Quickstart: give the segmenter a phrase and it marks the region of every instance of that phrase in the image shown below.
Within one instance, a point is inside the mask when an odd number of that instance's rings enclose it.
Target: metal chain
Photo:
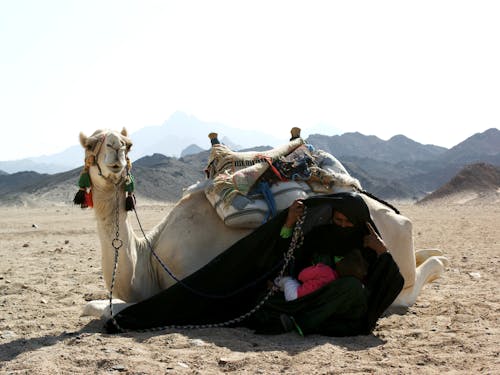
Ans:
[[[123,244],[123,241],[118,237],[120,236],[119,229],[119,202],[120,204],[119,196],[119,192],[118,185],[116,185],[115,196],[116,196],[115,219],[115,236],[111,243],[111,244],[114,249],[114,262],[111,281],[109,295],[109,301],[110,317],[116,324],[113,314],[113,307],[112,303],[113,295],[113,290],[115,282],[118,263],[119,251]]]
[[[237,317],[224,322],[207,324],[185,325],[169,325],[143,329],[125,329],[119,326],[119,325],[115,318],[111,314],[111,319],[118,331],[123,333],[128,332],[150,332],[161,331],[169,329],[191,329],[214,328],[220,328],[229,326],[240,322],[247,318],[259,310],[270,297],[279,289],[274,283],[273,285],[266,294],[256,306],[247,312]],[[296,223],[290,244],[288,249],[284,256],[284,263],[282,268],[279,273],[279,277],[283,277],[284,274],[290,262],[294,257],[294,253],[296,249],[301,247],[304,240],[303,225],[307,211],[307,207],[304,207],[304,212],[299,218]],[[150,245],[150,250],[156,255],[151,246]],[[115,249],[115,253],[117,253],[117,249]],[[158,260],[159,256],[155,256]],[[162,262],[159,263],[163,266]]]
[[[302,215],[298,219],[295,225],[294,231],[292,237],[292,239],[290,243],[289,248],[285,256],[285,264],[279,274],[279,277],[282,278],[286,269],[286,268],[291,260],[294,259],[294,254],[295,250],[299,248],[303,245],[304,237],[303,229],[303,225],[307,212],[307,206],[304,205],[304,210]]]

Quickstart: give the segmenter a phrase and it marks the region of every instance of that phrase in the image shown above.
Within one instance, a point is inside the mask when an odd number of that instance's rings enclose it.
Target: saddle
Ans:
[[[289,207],[294,200],[299,198],[303,199],[318,194],[329,194],[335,192],[334,188],[338,186],[348,186],[352,191],[352,186],[360,184],[356,180],[349,176],[343,167],[338,173],[329,167],[333,162],[321,151],[316,151],[311,145],[307,145],[302,138],[296,138],[286,144],[265,152],[236,152],[219,143],[213,144],[205,172],[209,181],[205,186],[205,195],[226,225],[237,228],[256,228],[283,210]]]

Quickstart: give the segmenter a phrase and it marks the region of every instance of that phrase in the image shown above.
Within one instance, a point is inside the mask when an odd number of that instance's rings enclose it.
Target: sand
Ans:
[[[410,203],[398,206],[414,223],[415,243],[417,248],[440,248],[451,261],[444,275],[424,288],[415,305],[407,309],[390,309],[381,319],[373,334],[365,336],[334,338],[315,335],[304,338],[294,333],[261,337],[244,328],[183,330],[115,335],[104,334],[100,319],[80,316],[86,300],[107,297],[100,271],[100,245],[98,241],[92,211],[68,206],[36,208],[0,208],[0,374],[215,374],[226,373],[249,374],[487,374],[500,373],[500,300],[499,295],[500,241],[500,204],[418,206]],[[169,211],[170,205],[138,206],[138,212],[147,230]]]

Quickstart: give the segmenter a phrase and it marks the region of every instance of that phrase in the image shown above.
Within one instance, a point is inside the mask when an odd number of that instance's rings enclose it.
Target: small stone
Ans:
[[[70,241],[69,240],[65,240],[64,244],[65,242],[65,244],[69,244]]]
[[[38,228],[38,225],[36,224],[32,224],[32,227],[36,229]]]
[[[123,372],[127,371],[127,367],[121,364],[117,364],[119,365],[115,365],[111,368],[116,371]]]
[[[243,360],[244,360],[244,355],[240,353],[233,353],[229,355],[228,356],[219,358],[218,363],[219,366],[223,366],[240,362]]]
[[[29,247],[29,245],[30,244],[26,243],[21,246],[25,248]]]
[[[46,304],[49,302],[45,299],[41,299],[41,303]]]
[[[12,331],[8,331],[8,330],[0,333],[0,337],[3,339],[7,339],[16,337],[16,334]]]
[[[206,344],[203,340],[199,339],[191,339],[193,340],[189,340],[189,343],[193,346],[205,346]]]

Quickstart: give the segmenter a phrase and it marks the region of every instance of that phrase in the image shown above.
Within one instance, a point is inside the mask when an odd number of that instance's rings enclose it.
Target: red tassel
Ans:
[[[91,208],[93,208],[93,204],[92,193],[90,189],[89,190],[85,192],[85,206]]]
[[[263,155],[258,155],[261,157],[265,159],[269,165],[272,172],[277,176],[280,181],[287,181],[287,179],[283,177],[276,167],[274,166],[271,158]]]

